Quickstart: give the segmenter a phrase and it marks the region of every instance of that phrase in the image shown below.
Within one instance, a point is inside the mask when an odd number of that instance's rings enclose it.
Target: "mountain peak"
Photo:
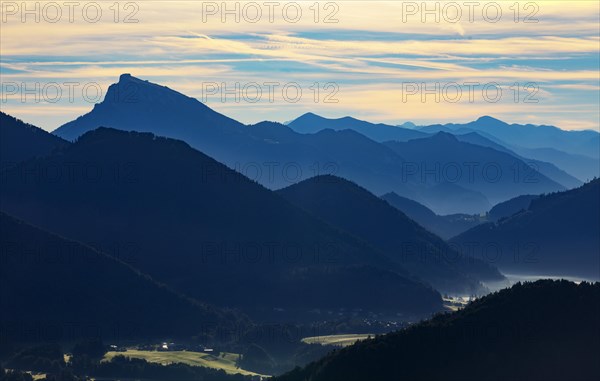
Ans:
[[[131,74],[129,73],[122,73],[119,78],[119,82],[126,81],[127,81],[133,78]]]
[[[479,117],[476,121],[476,122],[480,123],[484,123],[491,124],[489,123],[498,124],[504,124],[506,123],[502,121],[493,117],[486,115]]]
[[[134,76],[129,73],[124,73],[119,76],[119,80],[113,85],[122,86],[129,86],[136,85],[134,86],[142,85],[146,85],[149,87],[156,86],[156,87],[168,89],[166,86],[164,86],[152,83],[147,80],[140,79]]]
[[[300,116],[290,122],[289,124],[300,121],[311,121],[309,122],[324,120],[322,119],[327,119],[319,115],[312,112],[306,112]]]
[[[147,80],[144,80],[134,76],[129,73],[124,73],[119,76],[119,81],[110,86],[112,87],[114,85],[118,86],[122,86],[126,85],[128,86],[135,85],[136,88],[130,87],[136,91],[141,89],[141,87],[149,89],[161,89],[177,93],[183,96],[188,97],[171,89],[165,86],[151,82]]]
[[[135,77],[128,73],[124,73],[119,76],[119,81],[109,86],[108,90],[104,99],[103,103],[116,104],[122,104],[122,106],[130,108],[135,104],[147,104],[149,108],[162,107],[166,106],[173,107],[177,107],[182,104],[188,104],[192,100],[199,105],[200,102],[168,87]]]
[[[58,128],[53,133],[63,138],[72,141],[86,132],[102,126],[131,131],[151,132],[158,136],[165,136],[182,140],[192,141],[197,149],[200,142],[213,137],[226,129],[228,134],[236,130],[241,132],[242,124],[213,110],[195,98],[189,97],[168,87],[135,77],[128,73],[124,73],[119,76],[119,81],[110,85],[102,102],[96,104],[92,111]],[[201,146],[204,151],[210,151],[211,145],[207,143]],[[198,138],[198,134],[203,134],[202,138]]]

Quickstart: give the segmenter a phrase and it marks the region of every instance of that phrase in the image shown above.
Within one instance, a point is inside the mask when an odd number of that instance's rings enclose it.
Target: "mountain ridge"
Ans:
[[[354,183],[345,179],[329,175],[324,175],[311,178],[277,191],[281,196],[326,221],[370,242],[404,267],[442,292],[459,293],[479,293],[483,288],[479,282],[483,281],[504,279],[497,270],[482,263],[462,259],[441,239],[423,228],[400,211],[392,207],[386,202]]]
[[[427,134],[411,129],[399,126],[394,126],[381,123],[372,123],[347,116],[339,118],[326,118],[311,112],[308,112],[295,119],[287,124],[291,128],[297,132],[302,133],[316,133],[325,129],[341,130],[348,129],[354,130],[376,141],[395,140],[404,141],[419,137],[427,136]]]
[[[468,244],[471,255],[480,258],[486,255],[484,246],[492,244],[499,251],[494,257],[494,262],[502,270],[520,274],[539,274],[568,276],[569,275],[590,277],[594,279],[600,279],[600,265],[598,255],[600,248],[600,239],[597,233],[600,229],[600,179],[596,179],[578,188],[566,191],[547,194],[536,197],[531,200],[527,209],[495,222],[477,226],[449,240],[464,250]]]
[[[597,301],[600,297],[600,283],[575,283],[564,281],[541,280],[534,283],[519,283],[509,288],[476,300],[457,312],[438,315],[430,320],[419,323],[404,330],[361,341],[351,346],[330,353],[320,360],[275,378],[276,381],[362,381],[366,380],[463,381],[537,380],[552,381],[575,380],[582,381],[595,380],[600,372],[598,342],[600,335],[597,322],[600,317],[600,309]]]
[[[38,127],[26,123],[12,116],[0,111],[0,169],[14,165],[19,162],[33,158],[47,155],[51,153],[55,150],[67,146],[69,143],[65,140],[47,132]]]
[[[128,76],[123,76],[116,85],[111,85],[111,93],[90,112],[56,130],[59,135],[70,131],[71,137],[101,126],[152,133],[185,141],[193,147],[248,176],[271,189],[278,189],[315,175],[327,173],[338,175],[359,183],[373,193],[381,194],[393,191],[402,196],[417,200],[435,210],[437,214],[468,213],[480,213],[490,208],[492,204],[514,197],[518,193],[540,193],[554,190],[549,182],[538,191],[529,190],[530,186],[521,181],[512,193],[494,197],[492,187],[483,192],[466,184],[438,184],[424,183],[413,176],[403,176],[407,166],[416,160],[359,133],[345,128],[337,131],[325,129],[313,134],[301,134],[282,124],[267,122],[247,126],[212,110],[200,102],[170,89]],[[138,93],[137,102],[131,102],[124,96],[113,96],[126,93],[131,82]],[[166,98],[176,97],[177,102],[159,101],[163,91]],[[387,126],[394,131],[408,131],[413,134],[419,131]],[[472,204],[468,209],[461,210],[453,205],[460,205],[465,202]],[[291,166],[298,175],[291,179],[287,172]],[[359,121],[377,129],[381,126]]]
[[[600,158],[600,132],[593,130],[563,130],[555,126],[545,125],[521,124],[510,124],[495,118],[488,116],[482,116],[476,120],[461,124],[456,123],[440,124],[435,124],[427,126],[420,126],[418,130],[429,133],[433,133],[440,130],[453,131],[464,129],[472,131],[483,131],[511,145],[519,146],[525,148],[539,148],[550,147],[559,149],[566,152],[578,154],[584,152],[589,156],[596,158]]]
[[[3,210],[29,222],[79,241],[106,244],[113,242],[137,242],[142,253],[137,263],[139,269],[180,292],[216,305],[228,304],[254,314],[273,316],[273,308],[297,308],[305,312],[317,308],[365,308],[425,313],[441,309],[441,297],[435,290],[404,275],[401,267],[365,243],[318,220],[257,183],[230,169],[184,142],[151,134],[100,128],[87,133],[59,154],[20,165],[5,173],[0,194]],[[43,178],[22,178],[20,174],[34,166],[40,175],[48,165],[70,171],[56,181],[47,181]],[[353,280],[357,274],[370,281],[353,291],[354,299],[342,297],[353,289]],[[338,278],[338,288],[319,287],[330,277]],[[206,294],[203,284],[219,285],[214,292]],[[396,292],[395,303],[389,304],[388,293]],[[88,167],[101,175],[89,178]],[[72,168],[69,163],[85,163],[85,166]],[[253,300],[250,295],[262,295],[261,300]],[[305,298],[318,292],[320,297]]]

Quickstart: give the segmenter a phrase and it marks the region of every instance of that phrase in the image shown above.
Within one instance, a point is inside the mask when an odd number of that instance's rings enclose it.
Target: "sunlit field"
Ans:
[[[258,373],[251,372],[238,368],[236,364],[239,354],[223,352],[217,355],[199,352],[179,351],[149,351],[130,349],[125,352],[118,352],[110,351],[105,354],[103,361],[110,361],[115,357],[120,355],[131,358],[143,359],[149,362],[158,363],[165,365],[176,363],[183,363],[192,366],[202,366],[217,369],[221,369],[230,374],[259,375]]]
[[[366,334],[345,334],[343,335],[339,335],[319,336],[303,338],[302,342],[309,344],[318,344],[326,346],[346,347],[355,343],[360,340],[370,339],[376,335]]]

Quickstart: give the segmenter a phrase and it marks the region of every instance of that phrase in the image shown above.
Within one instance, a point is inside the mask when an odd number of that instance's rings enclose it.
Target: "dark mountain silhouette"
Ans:
[[[448,192],[446,188],[459,187],[483,194],[492,203],[501,202],[522,194],[536,194],[553,191],[564,190],[563,186],[551,180],[534,169],[521,160],[509,154],[490,148],[459,141],[454,135],[440,132],[431,137],[411,140],[407,142],[387,142],[386,145],[394,150],[408,162],[412,163],[412,175],[407,169],[407,176],[429,184],[443,184],[444,191],[435,193],[436,198],[432,197],[428,199],[438,200]],[[481,209],[481,202],[473,198],[452,206],[447,203],[440,205],[431,205],[431,201],[425,204],[433,209],[439,214],[450,214],[463,212],[471,214],[487,211],[491,206]]]
[[[449,314],[443,314],[401,331],[377,337],[331,353],[320,360],[276,378],[275,381],[386,381],[391,380],[434,381],[452,380],[459,381],[482,381],[486,380],[509,381],[533,380],[537,381],[596,380],[600,372],[600,348],[597,344],[600,339],[599,318],[600,285],[585,283],[578,285],[572,282],[543,280],[533,283],[519,284],[475,301],[462,310]]]
[[[180,139],[211,156],[219,158],[228,157],[227,151],[236,146],[245,144],[247,139],[246,128],[240,123],[213,110],[194,98],[186,96],[167,87],[139,79],[128,74],[124,74],[119,77],[119,82],[110,86],[103,101],[95,105],[92,111],[56,129],[53,133],[65,139],[72,141],[87,132],[100,127],[109,127],[127,131],[150,132],[156,135]]]
[[[430,209],[423,205],[413,200],[400,196],[393,192],[389,192],[381,197],[391,205],[402,212],[428,230],[436,234],[444,239],[448,239],[457,235],[481,223],[483,219],[478,215],[457,214],[441,216],[436,214]]]
[[[487,211],[492,205],[483,194],[458,184],[449,182],[431,183],[409,172],[413,170],[414,161],[407,158],[403,154],[374,141],[353,130],[334,131],[329,129],[312,134],[297,134],[286,127],[273,122],[263,122],[250,127],[253,131],[254,136],[260,139],[276,141],[275,149],[256,150],[254,146],[249,148],[257,153],[242,155],[247,156],[253,155],[257,162],[275,161],[277,163],[300,163],[302,168],[309,168],[308,175],[329,174],[339,176],[360,184],[373,193],[385,193],[391,189],[404,196],[421,202],[448,214],[463,211],[475,213]],[[320,158],[315,163],[314,158]]]
[[[305,311],[315,308],[362,308],[385,312],[428,312],[440,308],[441,298],[437,292],[402,275],[404,270],[384,255],[358,240],[318,220],[299,208],[293,206],[279,196],[180,141],[157,137],[151,134],[101,128],[87,133],[66,149],[47,158],[24,163],[4,173],[0,193],[1,208],[11,214],[44,228],[79,241],[109,247],[116,242],[132,242],[136,244],[136,267],[185,294],[213,304],[243,308],[250,312],[271,314],[275,307]]]
[[[64,147],[70,143],[39,128],[24,122],[0,111],[0,168],[5,168],[22,161],[37,157],[46,156],[56,149]]]
[[[0,246],[3,264],[0,268],[0,308],[2,312],[0,320],[4,340],[15,341],[67,341],[95,335],[122,340],[141,338],[145,339],[212,334],[217,328],[240,327],[248,323],[245,318],[195,301],[174,292],[134,269],[122,260],[116,259],[89,247],[46,232],[0,212]]]
[[[335,176],[317,176],[281,190],[277,192],[291,202],[307,210],[320,218],[349,232],[367,241],[384,252],[412,273],[425,280],[442,292],[453,292],[472,293],[480,291],[480,280],[498,280],[503,278],[495,269],[481,263],[460,258],[443,240],[424,229],[401,212],[366,190],[351,182]]]
[[[499,220],[503,218],[509,217],[521,211],[527,210],[532,200],[537,199],[540,195],[522,195],[498,204],[493,207],[488,213],[488,217],[492,220],[495,221]]]
[[[428,194],[423,190],[428,187],[403,176],[403,157],[392,150],[352,130],[333,131],[325,130],[312,134],[301,134],[279,123],[265,122],[250,126],[245,126],[212,110],[198,101],[165,87],[122,74],[118,83],[110,86],[103,102],[95,106],[91,112],[57,129],[56,134],[71,140],[90,130],[103,126],[129,131],[151,132],[157,135],[179,139],[269,188],[277,189],[316,175],[333,174],[347,178],[360,184],[376,194],[392,191],[414,199]],[[454,187],[456,191],[470,193],[464,189]],[[419,132],[408,130],[412,135]],[[453,202],[452,198],[445,202]]]
[[[600,180],[597,179],[578,188],[564,192],[543,195],[531,201],[528,209],[494,223],[479,225],[451,240],[454,244],[478,258],[487,258],[503,270],[513,273],[526,274],[548,274],[582,276],[596,279],[600,278],[600,259],[598,255],[600,248],[600,222],[598,217],[600,213]]]
[[[471,132],[463,135],[455,135],[459,141],[475,144],[486,147],[489,147],[501,152],[505,152],[520,159],[545,176],[569,189],[583,185],[583,182],[549,162],[533,159],[526,158],[503,146],[475,132]]]
[[[422,194],[421,190],[414,190],[414,184],[397,184],[394,176],[390,176],[387,169],[390,163],[381,163],[376,167],[368,168],[360,165],[366,155],[358,155],[350,162],[343,161],[328,152],[313,148],[302,136],[311,131],[321,131],[322,127],[312,128],[321,123],[330,124],[332,129],[353,129],[377,141],[388,140],[405,140],[425,136],[424,130],[442,130],[461,134],[474,131],[505,146],[507,144],[489,134],[487,130],[475,129],[476,125],[446,125],[453,127],[428,126],[418,130],[361,121],[351,118],[327,119],[311,114],[307,114],[290,123],[290,127],[303,133],[288,133],[289,127],[278,124],[268,125],[277,128],[261,129],[248,127],[211,109],[197,100],[186,96],[168,88],[124,74],[120,78],[118,83],[110,86],[103,102],[96,105],[92,111],[64,125],[54,133],[70,141],[90,130],[103,126],[130,131],[152,132],[157,135],[180,139],[231,167],[240,170],[257,171],[256,165],[266,158],[268,165],[257,170],[264,172],[256,176],[257,181],[272,189],[290,185],[290,180],[282,168],[291,163],[303,169],[303,179],[310,177],[308,173],[312,175],[332,172],[314,172],[315,162],[320,167],[335,163],[336,167],[345,172],[338,174],[358,182],[377,194],[392,190],[404,196],[412,196]],[[568,187],[577,186],[568,175],[545,163],[538,167],[541,173]],[[592,163],[585,167],[572,164],[567,167],[558,165],[557,161],[531,157],[535,159],[550,162],[565,170],[574,167],[585,168],[585,173],[580,179],[588,179],[590,174],[597,176],[599,166]],[[347,144],[344,140],[348,135],[335,135],[334,144],[342,148]],[[280,159],[285,147],[296,153],[294,159],[286,157]],[[285,142],[279,142],[280,130],[284,130]],[[273,164],[278,169],[270,173]]]
[[[396,126],[388,125],[381,123],[376,124],[360,120],[350,117],[346,117],[335,119],[331,119],[320,116],[313,113],[307,113],[287,124],[287,125],[297,132],[302,133],[315,133],[326,129],[330,129],[338,131],[348,129],[358,132],[376,141],[380,142],[392,140],[400,141],[404,141],[416,138],[425,137],[429,135],[420,131]]]
[[[474,121],[463,124],[453,124],[422,126],[419,131],[430,133],[441,131],[455,131],[484,132],[512,146],[527,148],[552,148],[572,154],[584,155],[595,158],[600,157],[600,133],[591,130],[579,131],[566,131],[553,126],[528,124],[524,125],[507,123],[489,116],[484,116]]]
[[[280,188],[318,174],[338,174],[359,182],[379,193],[392,189],[402,193],[411,193],[410,186],[401,181],[402,158],[391,150],[353,131],[324,131],[314,134],[301,134],[279,123],[265,122],[250,126],[245,126],[212,110],[200,102],[168,88],[124,74],[120,78],[118,83],[110,86],[104,101],[94,107],[92,111],[57,129],[54,133],[71,141],[87,131],[103,126],[129,131],[151,132],[158,135],[182,140],[219,161],[272,189]]]
[[[244,167],[260,164],[259,170],[267,173],[268,167],[261,167],[264,161],[271,163],[276,167],[275,176],[271,179],[268,173],[255,177],[257,181],[271,188],[289,185],[291,181],[281,176],[282,167],[289,163],[299,165],[305,177],[318,164],[322,171],[332,171],[326,165],[332,164],[356,177],[373,178],[370,182],[386,182],[377,178],[379,172],[392,172],[383,165],[375,165],[373,170],[368,164],[376,164],[380,161],[390,162],[389,167],[402,160],[390,150],[359,134],[325,132],[307,136],[295,132],[288,127],[278,123],[266,122],[251,126],[246,126],[214,111],[197,100],[186,96],[168,88],[124,74],[117,83],[110,86],[104,101],[94,107],[91,112],[57,129],[54,133],[72,140],[86,132],[102,126],[129,131],[151,132],[156,135],[180,139],[210,156],[244,173]],[[367,151],[364,156],[356,157],[356,152],[350,152],[351,148]],[[364,165],[361,160],[374,153],[374,158]]]

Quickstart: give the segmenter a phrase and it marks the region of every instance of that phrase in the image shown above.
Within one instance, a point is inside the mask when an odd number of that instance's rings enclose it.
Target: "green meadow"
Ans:
[[[239,356],[238,354],[225,352],[215,355],[207,353],[184,351],[150,351],[130,349],[124,352],[117,352],[111,351],[106,353],[102,361],[109,361],[116,356],[121,355],[132,358],[144,359],[149,362],[159,363],[164,365],[174,363],[183,363],[192,366],[199,366],[225,370],[224,371],[229,374],[258,375],[259,374],[241,369],[236,366],[236,362]]]

